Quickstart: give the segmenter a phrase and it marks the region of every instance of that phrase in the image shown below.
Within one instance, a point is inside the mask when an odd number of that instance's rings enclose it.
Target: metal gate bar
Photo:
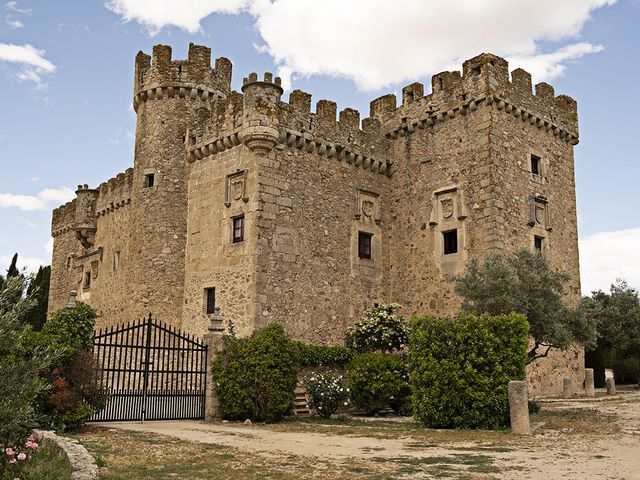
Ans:
[[[207,362],[207,344],[194,336],[182,332],[176,328],[154,320],[151,315],[134,323],[102,329],[94,334],[94,354],[102,373],[101,386],[109,396],[105,408],[91,417],[90,421],[102,421],[200,419],[204,417]]]

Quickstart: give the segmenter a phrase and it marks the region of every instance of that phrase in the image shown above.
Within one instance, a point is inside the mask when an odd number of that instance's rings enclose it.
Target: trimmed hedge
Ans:
[[[315,367],[328,366],[339,367],[347,365],[351,360],[353,353],[347,348],[339,346],[327,346],[306,344],[300,341],[291,341],[297,352],[299,362],[301,367]]]
[[[277,421],[293,411],[294,395],[299,370],[298,351],[286,334],[282,326],[274,323],[246,338],[226,337],[226,349],[214,362],[213,373],[223,418],[233,420]]]
[[[401,411],[405,408],[410,392],[406,364],[399,356],[375,353],[364,353],[355,356],[348,367],[348,377],[352,404],[358,408],[366,411],[368,415],[373,415],[388,407],[392,407],[395,411]]]
[[[409,343],[410,351],[410,379],[415,418],[431,428],[468,428],[491,429],[509,426],[508,381],[513,380],[524,380],[527,357],[528,335],[528,323],[523,315],[513,313],[506,315],[494,316],[463,314],[453,318],[413,317]]]

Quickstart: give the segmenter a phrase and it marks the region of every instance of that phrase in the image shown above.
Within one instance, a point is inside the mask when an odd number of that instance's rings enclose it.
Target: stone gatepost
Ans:
[[[585,368],[585,393],[586,397],[595,397],[594,376],[594,370],[591,368]]]
[[[566,376],[563,380],[563,395],[562,393],[563,398],[571,398],[573,394],[573,382],[571,378]]]
[[[221,419],[219,407],[219,401],[216,392],[216,387],[212,372],[213,364],[218,354],[224,351],[224,343],[223,336],[224,332],[223,319],[220,315],[220,308],[216,306],[214,309],[214,314],[211,318],[211,324],[208,330],[210,332],[204,335],[204,339],[208,346],[207,357],[207,383],[205,397],[205,422],[212,422]]]
[[[520,435],[526,435],[530,434],[529,412],[528,405],[528,386],[526,381],[509,381],[508,386],[508,391],[510,410],[511,429],[513,434]]]
[[[615,395],[616,393],[616,387],[614,377],[607,377],[606,380],[607,394],[610,395]]]

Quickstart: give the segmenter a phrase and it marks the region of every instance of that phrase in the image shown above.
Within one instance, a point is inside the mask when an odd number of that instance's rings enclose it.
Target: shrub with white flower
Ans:
[[[346,387],[343,376],[330,372],[324,373],[314,373],[306,382],[306,389],[310,399],[310,407],[314,409],[318,415],[324,418],[330,418],[332,414],[336,412],[338,408],[349,405],[349,389]]]
[[[394,313],[401,307],[399,304],[392,303],[390,304],[379,304],[366,310],[361,319],[348,330],[346,341],[348,347],[357,352],[380,352],[384,353],[402,350],[407,345],[408,339],[408,330],[402,318]]]

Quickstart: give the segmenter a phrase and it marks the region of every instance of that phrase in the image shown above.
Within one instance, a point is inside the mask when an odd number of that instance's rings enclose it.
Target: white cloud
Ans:
[[[18,255],[17,266],[20,271],[26,270],[27,273],[37,272],[38,268],[41,266],[49,265],[50,262],[37,257],[25,257]],[[0,256],[0,274],[4,275],[10,264],[11,264],[12,258],[11,256]]]
[[[614,4],[617,0],[483,0],[449,0],[445,2],[430,0],[271,0],[191,0],[189,8],[177,8],[173,0],[109,0],[105,5],[127,21],[137,21],[146,27],[153,36],[166,26],[176,26],[190,32],[199,31],[201,19],[213,13],[235,13],[246,10],[256,18],[256,26],[264,41],[257,49],[273,56],[283,80],[288,84],[289,77],[323,74],[353,79],[361,89],[372,90],[427,76],[452,66],[460,68],[460,62],[481,52],[491,52],[513,60],[512,67],[525,66],[531,69],[536,81],[549,80],[563,73],[568,62],[603,48],[586,42],[566,42],[578,35],[593,10]],[[544,53],[539,50],[539,41],[566,41],[554,51]]]
[[[13,0],[5,3],[5,9],[6,9],[13,12],[24,14],[30,14],[32,13],[32,9],[25,9],[18,7],[18,2]]]
[[[25,26],[24,25],[21,21],[16,19],[11,19],[10,18],[6,19],[6,21],[7,24],[10,28],[15,29],[23,28]]]
[[[173,25],[192,33],[200,31],[200,21],[213,13],[237,13],[245,7],[248,0],[190,0],[187,6],[173,0],[108,0],[105,5],[108,9],[119,15],[126,21],[136,21],[145,26],[151,35],[155,35],[165,26]]]
[[[580,258],[582,293],[588,295],[591,291],[600,289],[606,291],[617,278],[625,279],[630,285],[640,289],[640,234],[640,228],[599,233],[580,239]]]
[[[36,195],[24,195],[8,193],[0,193],[0,208],[18,208],[25,211],[44,210],[49,210],[75,198],[75,192],[68,187],[62,187],[57,189],[45,188]]]
[[[42,74],[53,74],[56,70],[56,66],[49,60],[45,56],[45,51],[38,49],[28,44],[20,45],[0,43],[0,62],[6,62],[18,64],[23,68],[17,75],[18,80],[22,82],[27,81],[34,82],[37,88],[42,89],[47,87],[42,78]]]
[[[53,250],[54,242],[53,238],[50,238],[45,245],[45,249],[48,254],[51,255],[53,254]]]

